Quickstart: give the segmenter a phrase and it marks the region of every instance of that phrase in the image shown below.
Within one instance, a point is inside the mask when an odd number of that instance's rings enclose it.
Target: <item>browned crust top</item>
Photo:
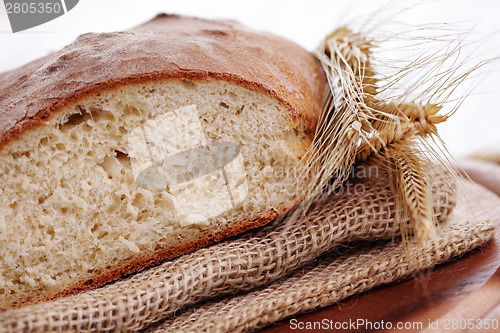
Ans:
[[[261,90],[277,98],[289,108],[292,121],[300,120],[310,130],[314,129],[321,104],[326,80],[320,64],[313,55],[294,43],[270,34],[255,32],[231,21],[213,21],[175,15],[160,14],[150,21],[126,32],[84,34],[60,51],[34,61],[20,68],[0,74],[0,148],[16,135],[33,126],[43,123],[63,107],[82,99],[94,92],[122,85],[165,79],[185,78],[195,80],[212,78],[235,82]]]

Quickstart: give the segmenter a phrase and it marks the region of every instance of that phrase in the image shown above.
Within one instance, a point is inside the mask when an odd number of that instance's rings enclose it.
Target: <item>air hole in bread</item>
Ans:
[[[192,81],[184,79],[182,81],[181,79],[181,83],[183,87],[183,88],[188,89],[193,89],[195,88],[195,84]]]
[[[86,112],[82,107],[77,107],[78,112],[73,114],[74,115],[69,116],[65,123],[66,127],[70,127],[79,125],[89,120],[90,118],[90,113]]]
[[[41,196],[43,197],[39,197],[38,200],[38,204],[40,205],[44,203],[44,202],[47,198],[47,196]]]

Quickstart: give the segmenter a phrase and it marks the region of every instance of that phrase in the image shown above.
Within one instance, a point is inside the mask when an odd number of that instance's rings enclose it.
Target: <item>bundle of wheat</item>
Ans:
[[[414,236],[422,241],[435,237],[435,220],[432,215],[431,195],[428,189],[430,170],[437,164],[450,171],[454,170],[446,155],[446,149],[434,148],[432,142],[441,142],[436,125],[445,121],[456,111],[458,104],[445,115],[437,114],[449,100],[453,90],[477,69],[490,61],[484,61],[459,73],[460,64],[447,68],[439,68],[420,95],[414,96],[406,90],[389,96],[382,94],[398,85],[404,76],[437,60],[441,66],[447,59],[457,56],[461,47],[456,47],[442,55],[416,60],[397,69],[393,75],[383,75],[377,72],[373,65],[375,56],[372,51],[380,42],[363,32],[355,32],[347,27],[340,27],[327,36],[315,52],[322,64],[328,79],[329,88],[319,120],[314,144],[309,154],[315,162],[309,165],[308,171],[313,171],[316,191],[321,191],[333,176],[333,188],[340,185],[348,176],[354,162],[366,161],[377,164],[392,172],[392,186],[396,195],[399,220],[404,221],[410,218]],[[444,184],[452,188],[453,180]],[[430,73],[423,72],[421,81]]]

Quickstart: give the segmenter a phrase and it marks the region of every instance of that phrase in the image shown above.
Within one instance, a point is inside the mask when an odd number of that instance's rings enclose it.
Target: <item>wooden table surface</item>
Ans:
[[[294,317],[297,321],[303,323],[321,321],[325,319],[337,322],[347,322],[361,318],[374,323],[391,321],[395,326],[397,322],[422,323],[423,329],[396,330],[399,332],[464,332],[458,325],[466,325],[468,320],[473,320],[476,324],[487,318],[500,320],[500,215],[495,222],[498,226],[494,239],[481,248],[475,250],[454,261],[439,265],[434,270],[419,275],[415,278],[377,288],[326,308]],[[470,160],[463,160],[460,165],[470,178],[500,196],[500,166],[489,162]],[[289,318],[261,331],[267,333],[298,332],[314,332],[310,330],[292,329]],[[360,330],[344,330],[344,332],[387,332],[391,330],[364,328]],[[500,328],[494,329],[484,329],[478,330],[464,330],[470,332],[500,332]],[[439,329],[435,329],[435,324],[439,323]],[[431,321],[434,327],[427,327]]]

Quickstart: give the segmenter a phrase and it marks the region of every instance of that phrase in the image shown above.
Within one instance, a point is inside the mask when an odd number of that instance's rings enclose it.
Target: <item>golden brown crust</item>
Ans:
[[[198,79],[214,78],[233,82],[257,89],[275,97],[288,107],[292,123],[300,121],[308,131],[314,130],[322,100],[326,80],[320,64],[313,55],[294,43],[273,35],[255,32],[229,21],[212,21],[174,15],[161,14],[149,22],[126,32],[84,34],[74,42],[58,52],[30,63],[18,69],[0,74],[0,147],[4,146],[11,138],[34,126],[41,124],[68,104],[76,102],[93,93],[122,85],[175,78]]]

